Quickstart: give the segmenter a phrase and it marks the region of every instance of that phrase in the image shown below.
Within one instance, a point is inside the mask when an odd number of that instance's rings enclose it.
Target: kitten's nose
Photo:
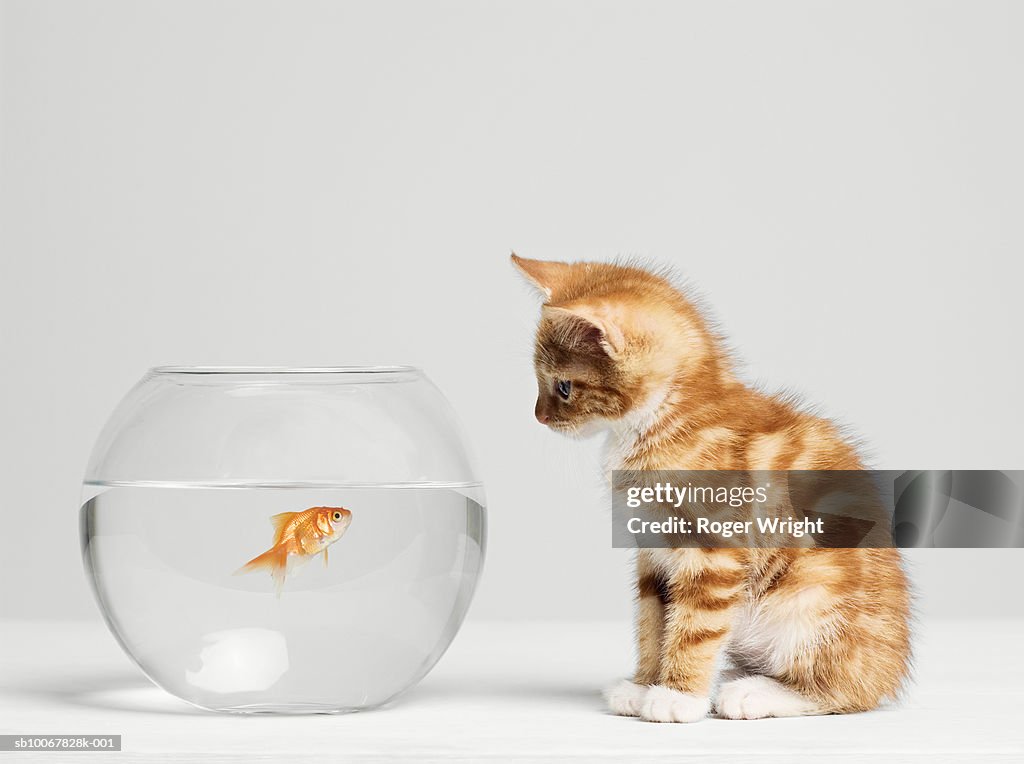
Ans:
[[[542,408],[540,399],[535,406],[535,416],[538,422],[542,424],[547,424],[550,418],[547,412]]]

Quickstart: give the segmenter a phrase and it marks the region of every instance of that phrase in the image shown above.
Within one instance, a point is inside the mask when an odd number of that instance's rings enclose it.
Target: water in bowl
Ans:
[[[159,686],[204,708],[227,711],[334,712],[371,707],[386,702],[424,675],[444,652],[465,615],[482,561],[485,517],[480,486],[423,484],[398,486],[126,484],[87,483],[81,521],[86,566],[111,629],[138,664]],[[269,572],[236,573],[241,566],[273,545],[272,515],[316,506],[342,506],[353,512],[351,526],[330,548],[327,566],[319,555],[289,572],[279,597]]]

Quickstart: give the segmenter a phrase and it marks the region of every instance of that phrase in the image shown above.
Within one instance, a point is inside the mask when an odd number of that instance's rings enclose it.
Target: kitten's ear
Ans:
[[[599,315],[594,309],[587,307],[565,307],[543,306],[541,315],[553,321],[567,323],[582,341],[599,345],[610,358],[615,358],[625,349],[625,337],[620,327],[612,320],[606,316]]]
[[[533,260],[520,257],[513,252],[510,257],[513,265],[539,290],[547,297],[550,298],[567,276],[570,268],[569,264],[560,262]]]

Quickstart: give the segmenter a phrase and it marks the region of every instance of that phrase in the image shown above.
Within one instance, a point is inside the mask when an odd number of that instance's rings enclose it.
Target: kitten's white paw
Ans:
[[[728,719],[757,719],[769,717],[786,717],[818,714],[822,712],[814,701],[785,686],[776,680],[766,676],[747,676],[721,685],[715,704],[718,714]]]
[[[612,713],[623,716],[638,716],[640,712],[640,707],[644,697],[649,689],[647,685],[640,685],[628,680],[622,680],[604,691],[604,696],[608,706]]]
[[[710,703],[709,699],[682,692],[663,686],[654,686],[649,688],[643,699],[640,710],[640,717],[646,721],[659,722],[678,722],[682,723],[699,721],[707,715],[710,709]]]

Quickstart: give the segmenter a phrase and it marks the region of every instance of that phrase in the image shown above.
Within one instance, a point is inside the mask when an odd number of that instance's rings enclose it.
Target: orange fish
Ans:
[[[287,512],[274,515],[271,520],[275,530],[274,544],[270,549],[246,563],[237,573],[245,573],[262,569],[268,569],[274,581],[277,595],[280,595],[289,568],[307,561],[322,552],[325,566],[328,561],[328,547],[344,534],[351,522],[352,513],[347,509],[340,507],[314,507],[300,512]]]

